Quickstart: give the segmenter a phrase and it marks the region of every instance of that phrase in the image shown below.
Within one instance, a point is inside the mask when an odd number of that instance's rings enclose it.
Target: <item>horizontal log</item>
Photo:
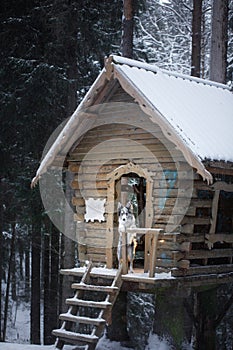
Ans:
[[[90,254],[97,254],[102,255],[100,254],[105,255],[106,253],[106,246],[102,247],[99,247],[87,246],[87,253]]]
[[[133,134],[131,135],[123,135],[123,137],[115,136],[114,135],[103,138],[104,137],[97,137],[91,140],[89,138],[85,137],[85,142],[81,142],[78,146],[74,151],[75,153],[86,152],[93,148],[94,147],[98,146],[99,150],[100,149],[106,145],[108,148],[108,144],[116,149],[114,150],[121,149],[124,144],[124,142],[128,144],[130,147],[130,143],[131,143],[133,148],[133,142],[136,146],[140,147],[140,145],[152,150],[154,149],[159,150],[169,150],[168,148],[164,146],[164,145],[161,141],[151,136],[149,138],[147,134],[143,135],[137,137],[137,136]],[[171,145],[168,146],[171,148]]]
[[[97,198],[95,199],[102,198],[106,198],[107,196],[107,189],[98,189],[95,191],[89,189],[89,190],[84,189],[83,188],[82,193],[78,190],[75,190],[75,196],[79,198],[83,196],[82,195],[86,197],[84,198]]]
[[[192,198],[191,201],[191,205],[197,208],[211,208],[212,206],[212,200],[203,200],[196,198]]]
[[[81,207],[85,206],[85,200],[82,198],[73,197],[72,199],[72,203],[74,206]]]
[[[179,269],[183,269],[188,270],[190,267],[190,261],[185,259],[182,259],[184,260],[179,260],[181,261],[177,262],[177,266]]]
[[[230,248],[225,249],[221,249],[203,250],[192,250],[188,253],[187,254],[187,258],[190,259],[200,259],[215,258],[232,257],[233,255],[233,250],[232,248]]]
[[[163,215],[163,211],[161,215],[155,215],[154,218],[155,225],[162,223],[164,223],[165,224],[169,222],[171,224],[178,225],[182,222],[181,221],[183,222],[183,215],[173,215],[172,213],[169,215]]]
[[[232,272],[233,270],[233,265],[231,264],[223,264],[221,265],[216,265],[196,266],[190,266],[189,270],[185,272],[185,275],[204,275],[217,274],[221,274],[225,272]],[[176,277],[183,276],[184,274],[184,272],[178,269],[173,269],[172,272],[172,276]]]
[[[209,242],[214,243],[218,242],[233,243],[233,234],[225,234],[217,233],[215,234],[206,234],[205,237],[207,241],[207,243]]]
[[[162,213],[162,215],[180,215],[195,216],[196,212],[196,208],[194,207],[178,207],[177,205],[171,206],[167,206],[167,202],[166,201],[166,206],[162,209],[155,208],[154,212]]]
[[[182,225],[185,224],[203,225],[209,225],[210,223],[210,218],[193,217],[189,217],[185,216],[182,221]]]
[[[102,181],[107,181],[107,172],[102,172],[101,169],[97,169],[94,167],[92,168],[92,172],[87,174],[85,166],[84,168],[82,169],[84,173],[76,174],[74,177],[74,181],[85,182]],[[112,168],[111,171],[113,170]]]
[[[184,242],[187,244],[180,244],[177,242],[168,241],[165,239],[160,239],[158,242],[158,250],[163,251],[169,251],[167,250],[174,251],[178,251],[183,252],[190,251],[191,243],[189,242]]]
[[[82,191],[83,189],[87,190],[94,189],[106,189],[107,187],[107,182],[106,180],[100,181],[95,179],[92,181],[75,181],[77,180],[72,181],[71,185],[72,189],[80,189]]]

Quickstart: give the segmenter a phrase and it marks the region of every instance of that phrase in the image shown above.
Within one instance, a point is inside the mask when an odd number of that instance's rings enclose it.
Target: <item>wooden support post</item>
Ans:
[[[156,264],[157,248],[158,233],[150,233],[149,235],[151,239],[150,256],[150,262],[149,273],[149,277],[154,277]]]
[[[198,292],[196,296],[196,318],[199,322],[196,322],[196,350],[216,350],[216,333],[215,322],[216,316],[217,294],[217,287],[204,291]]]
[[[153,328],[153,332],[160,337],[169,339],[170,347],[168,348],[177,349],[181,349],[184,342],[188,344],[191,340],[192,332],[193,327],[191,318],[190,318],[184,305],[184,301],[189,300],[192,302],[191,296],[189,296],[189,290],[182,289],[182,290],[171,288],[166,289],[164,288],[157,291],[155,299],[155,312]]]
[[[157,249],[157,244],[159,235],[163,233],[162,229],[141,228],[137,228],[135,229],[128,229],[128,233],[129,232],[135,233],[140,235],[145,234],[145,241],[144,262],[144,272],[148,272],[149,269],[149,277],[154,277],[156,265]]]
[[[149,238],[147,234],[145,234],[145,241],[144,258],[144,271],[146,274],[149,270],[150,253],[150,243]]]
[[[118,296],[112,310],[112,320],[111,324],[107,326],[107,338],[111,340],[112,341],[125,341],[123,342],[129,341],[129,337],[127,327],[127,292],[119,292]]]
[[[123,274],[127,274],[128,272],[128,265],[127,248],[127,232],[123,232],[122,235],[122,272]]]

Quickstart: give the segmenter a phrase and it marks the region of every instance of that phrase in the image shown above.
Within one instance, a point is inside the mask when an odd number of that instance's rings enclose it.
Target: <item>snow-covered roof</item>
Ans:
[[[233,141],[232,137],[233,123],[233,95],[227,86],[225,85],[189,76],[162,70],[154,66],[114,56],[114,62],[120,63],[117,68],[122,75],[126,76],[128,81],[133,85],[137,87],[145,97],[154,107],[171,125],[197,156],[202,160],[209,159],[214,160],[233,161]]]
[[[79,122],[83,126],[84,120],[80,113],[83,107],[87,107],[91,105],[93,98],[103,86],[113,77],[117,79],[125,91],[137,101],[144,112],[150,116],[152,120],[160,126],[165,136],[169,139],[181,150],[189,164],[194,167],[200,175],[210,183],[213,177],[205,168],[202,162],[207,159],[233,162],[233,141],[232,137],[233,123],[233,95],[226,85],[159,69],[158,67],[141,62],[117,56],[110,56],[106,62],[105,67],[93,85],[56,140],[43,160],[32,183],[34,185],[38,179],[47,169],[65,144],[73,142],[75,137],[72,132]]]

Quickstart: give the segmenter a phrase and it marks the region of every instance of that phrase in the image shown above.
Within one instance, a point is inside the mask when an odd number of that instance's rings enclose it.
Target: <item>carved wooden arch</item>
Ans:
[[[107,193],[107,224],[106,229],[107,247],[106,251],[107,265],[108,268],[112,268],[113,264],[113,256],[114,236],[113,219],[115,207],[114,208],[115,188],[115,182],[121,178],[122,176],[130,173],[134,173],[141,177],[146,178],[146,197],[145,212],[146,210],[145,219],[145,224],[146,228],[151,228],[152,224],[153,216],[153,209],[152,196],[153,180],[151,176],[147,170],[131,162],[130,162],[125,165],[122,165],[113,170],[108,176],[107,179],[108,188]]]

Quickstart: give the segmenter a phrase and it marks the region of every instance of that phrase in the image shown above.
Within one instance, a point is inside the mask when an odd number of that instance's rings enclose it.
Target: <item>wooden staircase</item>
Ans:
[[[102,335],[106,324],[111,323],[111,310],[114,303],[120,290],[122,282],[121,277],[121,266],[118,270],[110,285],[109,284],[109,278],[105,278],[101,275],[101,285],[92,282],[91,273],[92,267],[92,263],[89,263],[85,272],[81,279],[80,283],[73,283],[71,287],[76,290],[75,295],[73,298],[66,299],[66,302],[69,306],[67,313],[62,313],[59,317],[63,322],[61,328],[53,330],[52,334],[57,337],[55,345],[55,348],[62,349],[65,343],[74,344],[82,349],[89,350],[94,350],[99,339]]]

